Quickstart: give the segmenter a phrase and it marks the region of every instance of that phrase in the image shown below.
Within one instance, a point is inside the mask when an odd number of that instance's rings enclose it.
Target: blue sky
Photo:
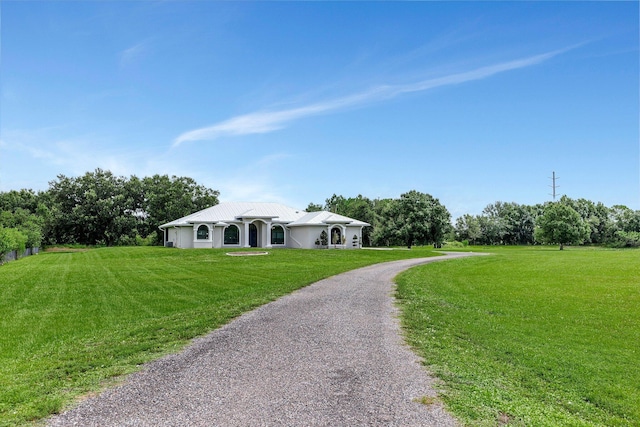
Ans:
[[[533,204],[550,200],[552,171],[556,171],[559,194],[640,209],[639,79],[639,2],[255,2],[161,1],[34,2],[4,1],[0,3],[0,191],[24,188],[44,190],[57,175],[77,176],[99,167],[123,176],[162,174],[189,176],[205,186],[220,190],[222,201],[276,201],[303,208],[310,202],[321,203],[334,193],[345,196],[394,197],[413,189],[434,195],[457,217],[465,213],[478,214],[487,204],[499,201]]]

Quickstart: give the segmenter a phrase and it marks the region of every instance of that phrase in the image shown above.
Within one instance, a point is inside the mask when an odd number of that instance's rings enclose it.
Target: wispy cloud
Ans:
[[[292,122],[305,117],[337,111],[348,108],[361,107],[371,103],[378,102],[389,99],[405,94],[424,91],[444,86],[484,79],[503,72],[524,68],[542,63],[577,46],[570,47],[528,57],[478,68],[469,71],[461,72],[401,85],[379,85],[362,92],[331,100],[312,104],[296,108],[272,111],[259,111],[234,117],[210,126],[188,131],[178,136],[173,143],[174,148],[185,142],[219,139],[218,138],[252,134],[260,134],[272,132],[283,128]]]
[[[132,64],[146,52],[148,48],[150,41],[148,40],[144,40],[120,52],[120,57],[119,62],[120,68],[124,68]]]

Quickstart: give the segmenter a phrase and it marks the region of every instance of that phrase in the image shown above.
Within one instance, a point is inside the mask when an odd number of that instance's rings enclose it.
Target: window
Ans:
[[[272,227],[271,234],[271,244],[278,244],[283,245],[284,243],[284,230],[281,226],[277,225]]]
[[[208,226],[204,225],[200,225],[197,230],[197,239],[200,240],[205,240],[209,239],[209,230]]]
[[[239,244],[239,229],[236,225],[231,225],[226,228],[225,227],[224,236],[224,244]]]

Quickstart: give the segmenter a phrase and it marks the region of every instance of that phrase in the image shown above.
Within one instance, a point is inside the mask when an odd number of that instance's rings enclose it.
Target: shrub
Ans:
[[[631,232],[617,231],[615,237],[608,246],[620,248],[631,247],[640,247],[640,232]]]
[[[27,228],[21,228],[21,232],[25,235],[26,241],[26,247],[32,247],[30,248],[40,247],[42,240],[42,232],[40,226],[34,226]]]
[[[326,231],[324,230],[323,230],[320,235],[320,241],[321,245],[326,246],[328,245],[328,236]]]
[[[27,236],[18,230],[13,228],[8,228],[0,227],[0,259],[4,258],[5,255],[10,252],[16,250],[20,255],[24,252],[26,248]]]

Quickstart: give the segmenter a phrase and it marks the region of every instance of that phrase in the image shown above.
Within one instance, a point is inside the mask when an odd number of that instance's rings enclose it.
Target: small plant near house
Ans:
[[[328,244],[328,236],[326,231],[324,230],[323,230],[320,235],[320,244],[323,246],[327,246]]]

